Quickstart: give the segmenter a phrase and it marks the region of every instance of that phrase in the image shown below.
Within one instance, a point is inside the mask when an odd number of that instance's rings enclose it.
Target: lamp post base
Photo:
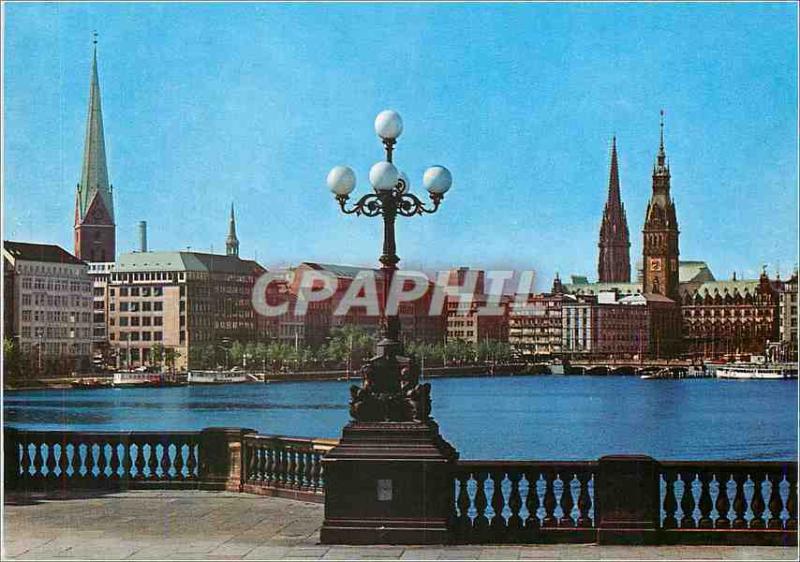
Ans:
[[[449,525],[454,499],[452,468],[458,454],[452,446],[440,436],[437,423],[430,420],[423,422],[352,422],[345,426],[341,442],[322,460],[325,473],[325,517],[320,536],[321,542],[327,544],[443,544],[450,540]]]

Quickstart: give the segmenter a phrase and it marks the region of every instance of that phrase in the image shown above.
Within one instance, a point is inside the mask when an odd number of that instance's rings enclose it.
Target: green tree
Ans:
[[[228,352],[230,360],[230,365],[242,365],[244,357],[245,351],[245,346],[238,341],[234,341],[230,348]]]
[[[160,343],[153,344],[151,351],[151,362],[155,365],[161,365],[164,360],[165,354],[165,350],[164,346]]]

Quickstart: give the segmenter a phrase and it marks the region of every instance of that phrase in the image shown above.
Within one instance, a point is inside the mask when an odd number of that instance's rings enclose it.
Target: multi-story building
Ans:
[[[516,300],[510,304],[508,318],[508,341],[512,348],[519,356],[527,358],[547,358],[560,355],[562,351],[562,309],[566,302],[576,300],[572,296],[557,292],[534,295],[529,295],[524,301]]]
[[[575,357],[600,356],[604,357],[625,358],[640,357],[649,353],[650,317],[646,297],[639,295],[630,295],[619,298],[615,292],[603,292],[596,296],[577,296],[570,300],[564,302],[562,314],[562,350],[564,355]]]
[[[41,371],[85,369],[89,366],[92,338],[92,287],[87,268],[87,264],[58,246],[52,245],[5,241],[3,249],[5,285],[6,296],[4,317],[6,338],[14,340],[23,354],[31,354],[35,366]],[[58,361],[62,365],[55,366],[53,361]]]
[[[380,314],[377,308],[370,310],[364,306],[340,306],[359,273],[366,272],[374,275],[377,304],[381,303],[384,292],[381,270],[334,264],[311,262],[301,262],[293,271],[292,279],[289,285],[291,293],[299,295],[305,273],[311,271],[329,275],[335,280],[334,294],[323,300],[314,300],[307,303],[307,307],[304,317],[306,342],[313,346],[319,346],[326,342],[332,329],[344,326],[357,326],[372,334],[377,334],[380,327]],[[431,343],[441,343],[444,338],[444,325],[443,314],[429,315],[430,304],[434,290],[434,285],[428,281],[428,290],[417,300],[400,302],[398,309],[402,337],[404,341],[413,341]],[[367,294],[362,290],[357,297],[363,298]],[[337,315],[337,310],[344,313]]]
[[[446,277],[446,284],[442,289],[445,295],[444,308],[444,323],[447,341],[461,340],[474,345],[486,341],[508,341],[508,320],[510,297],[503,295],[489,295],[485,293],[485,271],[460,267],[449,270]]]
[[[177,252],[145,252],[127,253],[120,256],[111,275],[109,286],[109,338],[111,346],[116,350],[120,367],[155,363],[153,351],[156,346],[175,357],[174,366],[179,369],[195,364],[204,348],[220,346],[224,342],[262,342],[268,339],[268,325],[255,312],[251,303],[253,285],[266,270],[255,261],[241,259],[234,252],[223,255],[181,251]]]
[[[768,343],[779,339],[779,292],[775,282],[770,280],[764,271],[758,280],[744,280],[714,281],[704,283],[692,291],[684,291],[681,303],[684,337],[690,354],[712,357],[731,354],[764,354]]]
[[[95,357],[101,359],[107,356],[109,351],[108,340],[108,285],[115,262],[88,262],[88,274],[92,282],[93,292],[93,315],[92,352]]]
[[[453,294],[445,296],[446,337],[447,341],[461,340],[474,345],[487,341],[508,342],[508,322],[509,298],[501,297],[496,303],[487,295],[478,294],[473,296],[470,301],[462,300]],[[490,310],[496,308],[500,310]]]
[[[796,361],[798,354],[798,274],[796,269],[791,278],[785,282],[779,296],[779,339],[781,346],[781,357],[786,360]]]

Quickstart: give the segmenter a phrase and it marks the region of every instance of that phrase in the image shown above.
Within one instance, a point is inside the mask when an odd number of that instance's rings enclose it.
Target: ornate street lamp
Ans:
[[[351,386],[350,412],[353,420],[344,427],[340,441],[323,459],[326,492],[325,515],[320,536],[322,543],[393,544],[442,544],[449,539],[449,521],[454,501],[452,467],[459,454],[440,436],[437,424],[430,417],[430,384],[419,384],[420,370],[414,358],[405,356],[400,338],[400,323],[396,314],[388,315],[386,308],[389,291],[399,261],[395,244],[395,220],[398,215],[407,217],[435,212],[452,183],[451,173],[442,166],[431,167],[424,173],[423,182],[430,195],[430,207],[411,193],[408,179],[392,162],[393,149],[403,129],[402,120],[396,112],[389,110],[380,113],[375,120],[375,129],[385,148],[386,159],[372,166],[369,176],[374,192],[362,197],[349,208],[347,202],[355,186],[355,175],[349,167],[337,166],[330,171],[326,180],[344,213],[383,218],[384,228],[383,252],[380,258],[383,289],[381,300],[381,331],[377,354],[362,369],[362,386]]]
[[[382,216],[384,225],[383,251],[380,258],[383,289],[381,299],[381,329],[377,355],[362,369],[363,387],[352,386],[351,414],[356,421],[423,421],[429,419],[430,407],[429,385],[419,385],[419,369],[414,358],[404,357],[400,335],[400,321],[396,314],[386,315],[386,302],[399,259],[396,253],[395,220],[398,215],[408,217],[436,212],[445,194],[452,186],[452,175],[444,166],[431,166],[423,174],[423,183],[430,195],[431,205],[427,205],[411,192],[409,178],[392,164],[394,147],[403,130],[403,123],[399,114],[392,110],[384,110],[375,118],[375,131],[384,144],[386,159],[371,166],[368,178],[375,192],[363,196],[348,209],[347,203],[357,181],[351,168],[337,165],[328,174],[327,183],[344,213],[371,217]]]

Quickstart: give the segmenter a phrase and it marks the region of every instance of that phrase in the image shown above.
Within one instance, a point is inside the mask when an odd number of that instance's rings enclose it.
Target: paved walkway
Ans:
[[[586,560],[649,559],[670,560],[685,559],[798,560],[798,551],[794,548],[733,547],[630,547],[575,545],[485,547],[478,546],[416,547],[392,546],[356,547],[319,545],[318,540],[323,511],[321,505],[281,499],[226,493],[190,491],[137,491],[123,493],[36,497],[6,496],[3,541],[3,559],[246,559],[398,559],[405,560],[464,559],[501,560],[534,559]]]

